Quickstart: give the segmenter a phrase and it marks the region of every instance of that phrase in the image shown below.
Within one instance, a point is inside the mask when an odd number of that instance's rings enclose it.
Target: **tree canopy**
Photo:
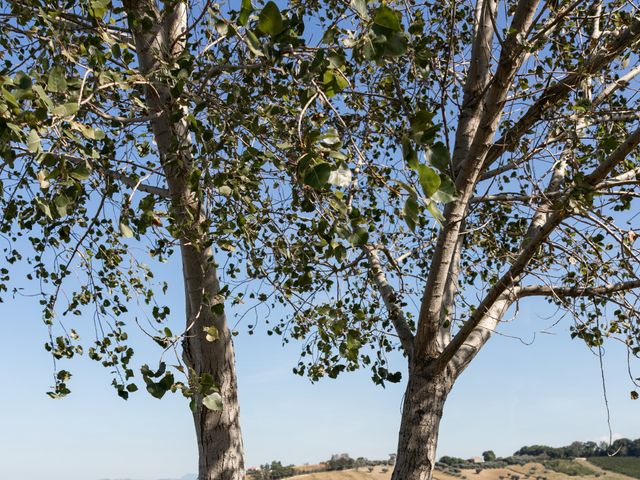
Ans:
[[[623,342],[633,359],[639,356],[637,218],[639,121],[637,48],[640,37],[640,18],[636,5],[625,0],[587,1],[368,2],[363,0],[292,1],[288,4],[245,0],[228,6],[211,2],[86,0],[1,2],[0,129],[2,232],[6,240],[0,289],[15,293],[10,265],[23,260],[33,269],[26,275],[38,286],[50,337],[47,347],[58,361],[84,352],[116,373],[112,384],[124,399],[137,388],[130,362],[134,352],[127,343],[131,302],[141,302],[150,314],[148,333],[163,349],[176,352],[176,368],[143,366],[141,374],[148,391],[157,398],[177,389],[192,400],[202,459],[208,455],[206,432],[220,433],[216,418],[226,418],[234,451],[213,455],[218,466],[225,454],[241,457],[232,339],[224,314],[232,308],[241,315],[258,304],[287,306],[288,318],[268,318],[268,332],[303,341],[303,357],[295,371],[314,380],[367,366],[378,383],[399,381],[403,373],[388,364],[386,353],[399,348],[407,358],[408,383],[394,480],[429,479],[434,464],[439,422],[449,389],[503,320],[530,297],[544,297],[574,319],[571,332],[599,353],[607,336]],[[155,300],[153,273],[133,250],[136,244],[160,260],[181,252],[186,309],[185,329],[174,333],[163,324],[172,312]],[[95,340],[86,344],[63,318],[90,314],[95,322]],[[51,396],[67,395],[70,372],[59,368]],[[208,479],[220,474],[203,467]]]

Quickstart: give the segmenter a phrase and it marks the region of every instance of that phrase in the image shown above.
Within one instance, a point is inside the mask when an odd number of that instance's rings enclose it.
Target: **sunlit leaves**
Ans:
[[[399,12],[396,11],[385,5],[383,5],[374,12],[373,23],[378,26],[383,27],[390,30],[394,32],[398,32],[402,30],[401,18]]]
[[[35,153],[41,150],[41,140],[36,130],[31,130],[28,135],[27,142],[27,147],[30,152]]]
[[[47,87],[50,92],[59,93],[63,93],[67,91],[68,86],[65,74],[63,68],[59,66],[56,66],[51,69],[48,76]]]
[[[271,36],[276,36],[284,30],[284,23],[280,11],[275,3],[271,1],[269,1],[260,12],[257,26],[260,31]]]
[[[312,167],[305,173],[304,178],[304,183],[309,186],[315,189],[322,189],[328,182],[330,178],[331,174],[331,167],[327,162],[322,162],[317,164]]]
[[[346,88],[350,84],[344,74],[341,70],[332,68],[325,71],[322,78],[322,82],[326,95],[330,98]]]
[[[90,5],[90,12],[93,17],[100,19],[106,14],[110,5],[110,0],[91,0]]]
[[[418,221],[419,213],[419,208],[417,198],[414,196],[408,196],[403,209],[403,216],[409,228],[413,232],[415,232]]]
[[[369,17],[367,6],[367,0],[351,0],[351,3],[350,1],[351,6],[358,14],[362,19],[367,20]]]
[[[218,392],[214,392],[204,397],[202,401],[203,405],[210,410],[215,412],[219,412],[223,410],[223,401],[221,396]]]
[[[251,0],[241,0],[241,9],[239,17],[239,24],[243,26],[247,24],[250,16],[253,11],[253,8]]]
[[[441,181],[439,174],[433,169],[428,166],[420,163],[417,167],[418,175],[419,182],[426,197],[430,198],[437,192],[439,187],[440,187]]]
[[[351,184],[352,178],[352,171],[344,167],[340,167],[336,170],[332,170],[327,181],[331,184],[340,187],[347,187]]]
[[[216,341],[219,337],[220,336],[219,331],[215,326],[211,326],[207,327],[204,327],[205,338],[207,342],[212,342]]]

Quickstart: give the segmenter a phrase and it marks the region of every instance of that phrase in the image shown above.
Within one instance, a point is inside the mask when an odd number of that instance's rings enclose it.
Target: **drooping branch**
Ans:
[[[407,356],[411,359],[413,352],[413,344],[414,336],[405,317],[394,290],[388,282],[379,260],[377,249],[369,244],[363,247],[368,258],[371,272],[379,293],[383,300],[402,346]]]

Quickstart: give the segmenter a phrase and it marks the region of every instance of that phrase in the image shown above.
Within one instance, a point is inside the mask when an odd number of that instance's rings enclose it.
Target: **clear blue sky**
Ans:
[[[51,381],[51,357],[41,348],[47,337],[36,298],[20,298],[0,305],[3,328],[0,338],[0,363],[3,373],[0,406],[0,479],[95,480],[106,478],[158,479],[179,477],[196,469],[196,444],[186,400],[170,395],[159,401],[141,391],[126,403],[116,396],[105,368],[83,357],[70,363],[72,395],[62,400],[50,400],[45,394]],[[496,336],[457,383],[446,406],[438,455],[470,456],[492,448],[499,455],[507,455],[523,445],[537,443],[563,445],[575,440],[603,440],[608,434],[597,358],[581,342],[569,339],[567,322],[553,328],[553,334],[538,334],[532,346],[526,346],[516,339]],[[372,385],[367,370],[314,384],[290,373],[297,360],[299,346],[294,344],[282,348],[277,338],[267,336],[263,330],[249,337],[240,326],[240,335],[236,338],[242,421],[248,466],[276,459],[297,464],[320,461],[337,452],[382,459],[395,449],[404,384],[390,385],[385,389]],[[640,403],[630,400],[624,350],[609,344],[606,355],[606,370],[614,434],[640,438]],[[550,326],[549,309],[540,301],[523,304],[519,317],[504,331],[531,339],[533,333]],[[147,340],[133,335],[138,348],[138,362],[157,362],[159,350]],[[177,326],[180,322],[181,284],[174,284],[170,293]],[[73,326],[84,329],[90,318],[79,318]],[[160,269],[170,279],[176,265]],[[403,360],[397,357],[395,365],[403,369]]]

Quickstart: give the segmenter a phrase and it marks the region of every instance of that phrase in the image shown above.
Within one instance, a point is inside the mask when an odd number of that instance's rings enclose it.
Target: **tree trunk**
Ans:
[[[443,412],[444,404],[453,383],[449,375],[443,373],[437,376],[433,376],[411,368],[408,383],[404,398],[396,461],[393,473],[392,480],[430,480],[435,464],[439,427]]]
[[[195,395],[193,413],[198,445],[199,461],[199,480],[245,480],[243,444],[241,434],[233,342],[224,313],[220,313],[224,300],[219,294],[220,288],[208,231],[197,192],[193,192],[189,180],[193,171],[190,134],[185,118],[188,112],[172,94],[172,80],[156,74],[162,71],[162,66],[174,62],[184,50],[187,30],[188,2],[183,0],[170,4],[172,8],[161,12],[157,0],[124,0],[123,5],[127,13],[138,56],[140,72],[150,82],[145,94],[151,124],[171,198],[175,234],[180,238],[185,291],[186,325],[183,343],[183,356],[187,367],[200,379],[205,375],[210,375],[222,399],[222,411],[213,411],[202,405],[202,394]],[[206,337],[212,326],[216,328],[217,338],[210,342]],[[146,28],[144,20],[151,21],[151,26]]]
[[[220,289],[213,256],[210,247],[201,253],[190,244],[184,242],[181,248],[186,295],[187,330],[183,344],[185,363],[200,377],[204,374],[210,374],[219,389],[223,405],[221,411],[212,411],[203,405],[200,397],[196,397],[193,415],[197,437],[199,460],[199,480],[244,480],[245,476],[243,456],[244,452],[240,424],[234,349],[232,337],[224,314],[215,314],[213,307],[223,300],[217,297]],[[205,330],[215,326],[219,337],[213,341],[207,340]]]

